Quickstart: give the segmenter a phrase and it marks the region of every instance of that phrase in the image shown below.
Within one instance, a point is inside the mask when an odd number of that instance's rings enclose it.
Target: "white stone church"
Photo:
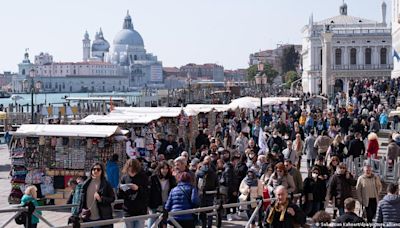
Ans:
[[[389,79],[393,68],[392,47],[391,49],[392,41],[391,29],[386,22],[386,4],[384,1],[381,6],[382,14],[382,21],[380,22],[348,15],[348,8],[346,3],[340,6],[340,15],[316,22],[315,23],[311,14],[308,24],[302,29],[303,39],[302,60],[303,64],[302,81],[303,91],[317,94],[321,93],[322,85],[322,67],[323,59],[330,59],[329,70],[329,75],[327,85],[330,91],[335,92],[346,91],[349,80],[369,78],[374,79]],[[328,27],[332,34],[331,48],[326,52],[331,58],[323,58],[323,44],[324,40],[321,36]]]

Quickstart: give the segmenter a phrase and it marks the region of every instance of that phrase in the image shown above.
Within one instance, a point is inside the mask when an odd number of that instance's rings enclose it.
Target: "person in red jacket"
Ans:
[[[371,158],[375,158],[377,157],[379,148],[378,137],[376,134],[376,133],[371,132],[368,136],[367,156],[368,158],[373,157]]]

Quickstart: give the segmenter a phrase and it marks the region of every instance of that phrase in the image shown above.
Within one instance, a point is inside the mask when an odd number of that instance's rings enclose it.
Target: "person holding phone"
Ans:
[[[118,191],[118,198],[124,199],[123,208],[125,217],[128,217],[142,215],[146,215],[149,202],[149,188],[148,177],[143,170],[140,162],[136,159],[129,159],[125,164],[123,170],[123,175],[121,179],[120,187]],[[144,221],[130,221],[125,223],[125,227],[130,228],[144,228]]]

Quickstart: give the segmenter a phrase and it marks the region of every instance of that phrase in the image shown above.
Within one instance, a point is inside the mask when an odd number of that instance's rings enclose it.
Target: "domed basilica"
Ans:
[[[122,75],[129,75],[129,83],[130,87],[141,87],[150,83],[161,83],[163,79],[162,72],[162,63],[156,59],[157,57],[145,51],[143,39],[139,33],[134,28],[131,17],[128,10],[123,23],[122,29],[115,36],[111,47],[109,43],[105,38],[101,29],[95,34],[95,39],[92,43],[87,32],[85,33],[83,41],[83,61],[88,62],[97,61],[111,63],[119,66]]]

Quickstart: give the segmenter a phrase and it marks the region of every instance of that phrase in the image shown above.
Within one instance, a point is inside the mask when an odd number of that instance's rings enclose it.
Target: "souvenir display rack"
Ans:
[[[66,200],[69,196],[70,191],[67,187],[68,179],[80,176],[89,175],[91,167],[93,163],[98,162],[105,164],[111,157],[115,153],[119,155],[120,167],[125,163],[127,157],[125,151],[125,140],[116,140],[117,136],[103,138],[91,137],[61,136],[62,137],[50,136],[15,135],[12,141],[10,149],[11,167],[11,192],[9,196],[9,203],[13,204],[20,203],[20,199],[25,188],[29,185],[35,185],[38,189],[38,198],[53,199],[55,204],[65,204]]]

